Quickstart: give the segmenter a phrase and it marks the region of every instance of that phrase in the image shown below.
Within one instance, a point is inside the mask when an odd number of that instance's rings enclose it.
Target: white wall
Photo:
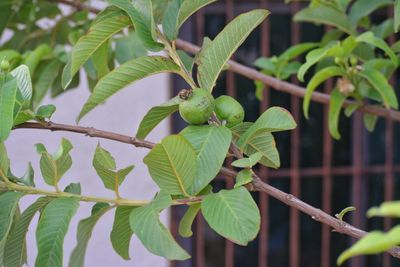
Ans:
[[[12,164],[12,169],[18,176],[23,174],[29,161],[33,163],[36,173],[36,185],[41,188],[52,189],[42,182],[39,166],[39,157],[35,150],[34,144],[41,142],[52,152],[56,149],[62,137],[68,138],[74,145],[72,153],[73,165],[60,182],[61,189],[71,182],[80,182],[82,186],[82,194],[89,195],[113,197],[113,192],[104,188],[101,181],[97,176],[91,164],[94,151],[98,141],[115,156],[118,167],[124,167],[133,163],[136,167],[123,184],[121,190],[122,197],[134,199],[151,199],[157,190],[155,183],[151,180],[146,167],[142,161],[148,150],[140,149],[124,144],[120,144],[116,142],[91,138],[81,135],[63,132],[53,132],[38,130],[17,130],[12,132],[11,136],[6,143]],[[93,127],[134,136],[141,119],[152,106],[165,102],[169,96],[169,75],[158,75],[141,81],[123,90],[104,104],[96,109],[81,121],[80,125]],[[109,237],[112,226],[114,210],[101,219],[97,225],[88,247],[85,266],[114,267],[121,266],[155,266],[159,267],[168,266],[168,262],[162,258],[150,254],[140,243],[135,236],[131,243],[131,261],[125,261],[116,254],[112,248]],[[44,103],[54,103],[58,108],[52,120],[59,123],[74,124],[80,109],[89,95],[89,91],[84,83],[79,89],[68,92],[56,99],[46,99]],[[70,225],[70,229],[64,243],[64,261],[66,267],[70,254],[76,243],[76,230],[79,220],[89,215],[92,203],[82,203],[80,209]],[[34,266],[34,262],[37,251],[35,237],[36,218],[28,233],[28,260],[29,266]],[[148,139],[156,142],[168,134],[169,130],[168,122],[165,121],[155,129]],[[35,198],[29,196],[23,198],[23,209],[32,202]],[[164,213],[162,217],[164,222],[167,222],[168,214]]]

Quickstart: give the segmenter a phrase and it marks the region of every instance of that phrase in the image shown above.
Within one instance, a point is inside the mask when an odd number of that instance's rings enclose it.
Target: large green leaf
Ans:
[[[275,140],[273,136],[268,129],[260,129],[250,136],[250,138],[246,140],[246,143],[244,144],[243,151],[245,154],[249,156],[255,153],[261,153],[262,157],[260,163],[267,167],[271,167],[276,169],[280,167],[280,158],[279,153],[277,149]]]
[[[198,70],[198,78],[201,88],[211,91],[220,73],[232,55],[236,50],[246,39],[254,28],[255,28],[268,16],[269,12],[266,10],[254,10],[239,16],[227,25],[207,47],[203,50],[198,58],[199,65]]]
[[[216,1],[217,0],[184,0],[179,11],[178,22],[178,28],[193,14],[197,11],[203,7]]]
[[[201,204],[199,203],[197,203],[190,206],[189,207],[182,218],[179,225],[179,234],[183,237],[191,237],[193,233],[191,229],[192,225],[194,220],[201,208]]]
[[[197,172],[196,178],[192,186],[191,192],[198,193],[219,173],[229,149],[232,138],[232,135],[228,128],[224,127],[218,127],[209,125],[211,126],[187,126],[180,134],[191,143],[196,152]]]
[[[290,113],[286,110],[280,107],[271,107],[264,112],[256,121],[253,125],[250,126],[248,130],[244,133],[242,135],[237,142],[237,145],[242,148],[243,148],[248,139],[250,139],[253,134],[262,129],[265,129],[270,132],[285,131],[294,129],[297,125]]]
[[[121,65],[102,78],[95,87],[92,94],[86,102],[79,115],[78,121],[90,111],[114,94],[128,85],[132,83],[148,76],[164,72],[169,72],[178,73],[181,69],[172,60],[159,56],[144,56],[127,62]]]
[[[341,138],[338,128],[340,113],[343,104],[346,98],[347,97],[343,94],[336,88],[331,93],[331,98],[330,98],[328,122],[329,126],[329,130],[331,134],[337,140]]]
[[[93,160],[93,165],[97,173],[103,181],[104,185],[107,189],[113,190],[117,190],[117,189],[122,183],[125,179],[128,174],[133,170],[134,166],[132,165],[128,167],[118,171],[116,169],[116,164],[114,159],[110,153],[99,145],[96,148],[95,154]]]
[[[312,95],[313,93],[321,83],[332,77],[337,76],[347,76],[346,71],[339,67],[335,66],[331,66],[323,69],[315,73],[315,74],[312,78],[307,85],[306,92],[305,97],[304,95],[303,108],[304,116],[308,119],[309,115],[308,113]]]
[[[125,206],[121,206],[116,208],[115,217],[112,230],[110,237],[114,249],[123,259],[128,260],[130,259],[129,252],[130,243],[133,232],[131,229],[129,222],[129,218],[130,214],[135,207]]]
[[[367,255],[376,254],[384,252],[388,250],[394,246],[400,244],[400,226],[396,226],[388,232],[384,233],[379,231],[374,231],[367,234],[362,238],[358,241],[351,247],[342,253],[337,260],[337,264],[340,265],[350,258],[359,255]]]
[[[64,238],[68,230],[69,224],[72,218],[76,212],[79,206],[79,198],[64,198],[58,198],[52,201],[47,205],[42,214],[39,221],[36,232],[36,237],[38,249],[38,253],[35,265],[37,267],[61,267],[63,260],[63,248]]]
[[[142,120],[136,133],[136,137],[142,139],[146,138],[149,133],[163,120],[170,115],[175,112],[179,110],[179,104],[183,100],[178,96],[177,96],[159,106],[152,107],[147,113]]]
[[[170,260],[184,260],[190,258],[189,254],[177,244],[172,235],[166,227],[161,222],[159,218],[159,213],[164,209],[170,206],[172,202],[172,200],[170,196],[160,192],[152,203],[145,206],[134,209],[130,215],[130,224],[132,229],[146,248],[152,253],[166,258]]]
[[[111,209],[110,205],[106,203],[96,203],[92,209],[91,216],[80,221],[78,225],[77,236],[77,244],[72,253],[70,258],[69,267],[84,267],[84,262],[86,250],[94,228],[99,219],[108,211]]]
[[[163,139],[161,143],[156,145],[144,159],[144,163],[148,166],[150,174],[155,182],[156,182],[161,189],[172,195],[183,195],[188,196],[194,193],[191,189],[195,180],[197,174],[196,153],[193,147],[184,137],[176,135],[172,135]]]
[[[25,260],[23,256],[23,252],[26,248],[25,240],[28,229],[31,222],[35,214],[49,203],[50,199],[45,197],[39,199],[25,210],[21,215],[14,223],[14,225],[9,234],[6,244],[4,254],[4,267],[19,267],[25,265]]]
[[[393,3],[392,0],[381,0],[377,1],[365,0],[358,0],[356,1],[355,1],[350,10],[349,16],[350,20],[353,25],[357,25],[360,19],[367,16],[374,11],[379,8],[389,5]]]
[[[106,9],[103,13],[107,12],[107,15],[103,14],[104,18],[100,19],[91,26],[87,34],[80,38],[74,47],[72,53],[71,66],[67,65],[66,67],[71,67],[69,79],[64,82],[63,87],[64,89],[68,86],[72,79],[86,61],[106,42],[114,35],[130,24],[129,18],[120,10],[110,9]]]
[[[139,37],[143,43],[149,50],[156,51],[163,49],[163,45],[157,42],[156,25],[153,16],[153,11],[152,4],[151,0],[138,0],[134,1],[128,0],[107,0],[107,2],[125,11],[129,16],[132,22]]]
[[[0,136],[0,142],[7,139],[11,131],[13,125],[14,117],[14,110],[18,88],[16,79],[9,76],[5,77],[0,77],[1,81],[0,82]]]
[[[222,190],[218,193],[206,196],[203,200],[201,205],[201,209],[204,216],[211,228],[224,237],[240,245],[247,245],[249,241],[253,240],[256,236],[260,227],[260,214],[258,208],[251,195],[244,187],[239,187],[232,190]]]
[[[297,13],[294,17],[294,21],[308,22],[320,24],[324,24],[336,27],[345,32],[352,35],[355,31],[355,25],[352,25],[350,21],[347,16],[343,13],[333,8],[326,6],[321,5],[316,7],[311,7],[303,9]]]
[[[376,91],[378,91],[382,98],[386,107],[388,108],[391,107],[397,109],[398,109],[398,103],[396,95],[393,88],[391,86],[388,81],[382,73],[375,69],[365,68],[363,70],[359,72],[359,75],[364,78],[374,87]]]
[[[374,46],[379,48],[385,52],[390,58],[395,66],[399,65],[398,64],[398,60],[396,55],[384,40],[375,36],[372,32],[366,32],[356,37],[357,42],[363,42]]]
[[[163,32],[166,37],[170,40],[175,40],[177,36],[178,32],[178,25],[179,11],[181,6],[184,1],[182,0],[171,0],[168,4],[167,8],[166,8],[162,22]]]
[[[13,223],[14,215],[18,208],[18,203],[23,194],[19,192],[6,192],[0,195],[0,204],[1,202],[0,209],[0,262],[4,262],[4,249],[6,244],[7,238],[11,229]]]

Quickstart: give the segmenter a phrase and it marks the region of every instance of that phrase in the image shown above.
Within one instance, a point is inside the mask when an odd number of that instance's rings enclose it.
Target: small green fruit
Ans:
[[[229,96],[224,95],[219,97],[215,100],[215,112],[219,120],[224,121],[226,121],[226,126],[228,127],[232,127],[242,122],[243,122],[244,116],[244,110],[240,103],[235,99]]]
[[[335,63],[339,65],[343,63],[343,60],[339,57],[335,57],[334,60]]]
[[[10,67],[10,65],[9,61],[5,60],[2,60],[0,64],[0,67],[2,71],[8,71]]]
[[[187,123],[192,124],[202,124],[206,123],[212,114],[214,107],[214,99],[210,92],[204,89],[199,88],[195,89],[183,90],[178,94],[184,101],[179,104],[179,112],[181,116]]]
[[[352,56],[351,58],[350,56],[350,63],[352,66],[356,66],[358,61],[356,57]]]

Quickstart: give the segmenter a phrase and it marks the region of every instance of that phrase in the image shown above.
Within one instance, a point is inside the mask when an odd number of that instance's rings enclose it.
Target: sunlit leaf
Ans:
[[[400,201],[391,201],[389,202],[385,202],[381,204],[381,205],[377,207],[373,207],[369,209],[367,213],[368,217],[382,216],[389,217],[400,217]]]
[[[110,237],[114,249],[123,259],[128,260],[130,259],[129,253],[130,241],[133,234],[129,222],[129,218],[130,214],[135,207],[125,206],[121,206],[116,208],[115,217],[112,230]]]
[[[252,182],[253,178],[253,174],[251,170],[249,169],[244,169],[239,172],[238,173],[236,177],[236,181],[234,187],[235,188],[245,185],[251,182]]]

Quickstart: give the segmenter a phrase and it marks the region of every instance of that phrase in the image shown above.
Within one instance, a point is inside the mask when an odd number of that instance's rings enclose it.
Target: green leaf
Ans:
[[[232,141],[236,143],[242,134],[243,134],[254,124],[251,122],[244,122],[230,128],[230,129],[232,133]]]
[[[196,177],[197,166],[196,161],[196,154],[194,148],[186,139],[181,136],[176,135],[172,135],[163,139],[161,143],[156,145],[144,159],[144,163],[146,164],[153,179],[161,189],[172,195],[183,195],[188,196],[194,192],[191,189]]]
[[[282,108],[278,107],[271,107],[265,111],[249,129],[241,136],[237,142],[237,145],[242,148],[249,139],[258,131],[262,129],[266,129],[270,132],[274,132],[290,130],[294,129],[297,125],[290,113],[286,110]]]
[[[14,227],[10,230],[9,236],[6,243],[4,254],[4,267],[17,267],[22,266],[26,263],[23,256],[23,252],[26,247],[25,241],[26,235],[28,231],[29,226],[33,218],[38,211],[42,209],[49,203],[50,199],[42,197],[38,199],[35,203],[28,207],[14,223]]]
[[[13,125],[14,117],[14,108],[16,100],[17,91],[18,89],[17,84],[17,80],[9,76],[5,77],[0,77],[1,81],[0,82],[0,119],[1,117],[0,124],[0,142],[7,139],[11,131]]]
[[[57,186],[58,182],[62,177],[69,169],[72,165],[72,159],[69,153],[73,147],[71,143],[66,139],[63,138],[59,147],[57,151],[52,155],[48,153],[42,144],[37,144],[36,147],[39,154],[41,154],[40,164],[40,168],[44,179],[47,184],[53,186]]]
[[[359,1],[355,1],[351,8],[349,15],[350,20],[353,25],[357,25],[360,19],[369,15],[376,10],[385,6],[388,5],[392,4],[392,0],[381,0],[377,1],[365,0],[357,0]]]
[[[62,84],[64,89],[68,86],[72,79],[86,61],[105,43],[114,35],[130,24],[130,20],[122,11],[113,9],[106,9],[103,13],[104,18],[100,19],[91,26],[87,34],[80,38],[76,44],[72,52],[71,66],[67,65],[65,66],[71,68],[69,75],[69,80]]]
[[[182,62],[186,70],[191,74],[192,72],[193,67],[195,62],[194,58],[193,58],[184,51],[182,50],[177,50],[177,54]]]
[[[28,67],[26,65],[22,65],[11,71],[11,73],[10,74],[16,79],[19,90],[21,92],[24,103],[23,104],[24,107],[29,107],[32,96],[32,85],[31,78]]]
[[[69,267],[84,267],[84,262],[86,250],[94,228],[99,219],[108,211],[111,209],[110,205],[106,203],[96,203],[92,209],[92,212],[91,216],[80,221],[78,225],[77,236],[77,244],[72,253],[70,258]]]
[[[135,207],[125,206],[120,206],[116,208],[115,217],[112,230],[110,237],[114,249],[123,259],[128,260],[130,259],[129,253],[130,241],[133,234],[129,222],[129,218],[130,214]]]
[[[251,170],[249,169],[244,169],[239,172],[238,173],[236,177],[236,182],[234,186],[234,188],[237,188],[245,185],[252,182],[253,178],[253,174]]]
[[[105,42],[95,51],[90,59],[96,72],[96,79],[99,79],[106,75],[110,71],[108,66],[109,60],[109,53],[110,51],[109,42]]]
[[[142,139],[146,138],[149,133],[163,120],[167,117],[175,112],[179,110],[179,105],[182,101],[180,97],[176,96],[165,103],[159,106],[152,107],[147,113],[142,120],[140,124],[137,132],[135,137]]]
[[[258,208],[251,195],[244,187],[239,187],[232,190],[222,190],[218,193],[206,196],[201,203],[201,209],[205,219],[207,221],[211,228],[224,237],[240,245],[247,245],[249,241],[253,240],[256,236],[260,227],[260,214]]]
[[[92,94],[87,101],[79,114],[78,121],[90,111],[102,103],[108,98],[128,85],[132,83],[148,76],[164,72],[178,73],[181,69],[174,62],[166,58],[159,56],[144,56],[127,62],[121,65],[102,78],[95,87]]]
[[[261,159],[263,155],[261,152],[255,152],[257,153],[251,154],[248,158],[244,158],[236,160],[231,164],[232,166],[240,168],[250,168],[256,165]]]
[[[363,121],[366,128],[369,132],[372,132],[375,128],[377,122],[378,116],[372,114],[366,113],[363,116]]]
[[[201,203],[197,203],[190,206],[189,207],[182,218],[179,225],[179,229],[178,230],[180,235],[187,238],[192,236],[193,234],[191,228],[195,218],[199,212],[201,208]]]
[[[10,161],[8,157],[6,148],[3,142],[0,142],[0,172],[1,170],[0,176],[4,176],[8,173],[10,164]],[[4,177],[0,177],[2,180],[3,178]]]
[[[130,215],[130,224],[132,229],[136,234],[144,246],[151,252],[156,255],[164,257],[170,260],[185,260],[191,257],[189,254],[177,244],[173,237],[169,231],[160,221],[159,216],[160,211],[170,206],[172,202],[171,196],[161,193],[157,195],[155,200],[151,203],[145,206],[134,209]]]
[[[380,206],[376,207],[372,207],[368,210],[367,215],[369,217],[374,217],[378,216],[383,217],[400,217],[400,201],[392,201],[388,202],[383,202]]]
[[[214,2],[216,2],[216,0],[184,0],[179,11],[178,24],[178,28],[183,25],[183,24],[190,16],[203,7],[210,4]]]
[[[330,103],[329,108],[329,114],[328,119],[329,123],[329,130],[331,134],[335,139],[339,140],[341,136],[338,130],[338,128],[340,113],[342,106],[346,98],[347,97],[338,90],[339,89],[334,89],[331,93]]]
[[[367,234],[359,240],[351,247],[342,253],[337,260],[337,264],[340,265],[350,258],[359,255],[367,255],[376,254],[384,252],[388,250],[394,246],[400,243],[400,226],[395,226],[397,227],[392,228],[389,232],[385,233],[378,231],[373,231]]]
[[[279,153],[277,149],[275,140],[273,136],[268,129],[261,129],[252,134],[251,136],[246,142],[243,147],[243,151],[247,156],[251,155],[255,153],[261,153],[263,158],[259,161],[262,165],[276,169],[280,167],[280,158]]]
[[[9,233],[12,228],[14,217],[15,219],[15,213],[18,212],[18,203],[23,194],[19,192],[6,192],[0,195],[0,203],[2,203],[0,207],[0,262],[4,263],[4,257],[7,255],[4,255],[4,250]]]
[[[170,40],[175,40],[177,36],[178,32],[178,24],[179,14],[180,8],[183,2],[183,0],[171,0],[168,4],[168,5],[165,11],[162,23],[163,27],[163,31],[166,37]]]
[[[215,84],[216,80],[231,56],[250,34],[252,30],[258,26],[268,15],[269,11],[260,9],[258,10],[254,10],[239,16],[227,25],[207,47],[202,52],[198,59],[199,64],[198,71],[198,78],[201,88],[211,91]]]
[[[63,260],[63,248],[64,238],[68,230],[69,224],[72,218],[76,212],[79,206],[79,198],[67,198],[63,197],[55,199],[48,204],[41,215],[36,232],[36,237],[38,249],[38,254],[36,260],[35,266],[40,267],[61,267]]]
[[[35,88],[33,92],[33,107],[37,107],[42,101],[48,91],[54,83],[62,67],[62,63],[57,59],[55,59],[45,64],[41,67],[39,67],[39,68],[36,75],[35,75],[37,78],[35,82]]]
[[[395,0],[394,9],[394,32],[398,32],[400,27],[400,0]]]
[[[125,11],[129,16],[139,37],[147,48],[152,51],[159,51],[165,47],[157,42],[156,27],[155,22],[153,16],[153,10],[151,0],[138,0],[134,1],[128,0],[107,0],[108,3],[117,7]]]
[[[197,173],[195,180],[190,191],[196,194],[202,190],[211,180],[215,178],[223,164],[229,149],[232,138],[232,135],[228,128],[224,127],[218,127],[209,125],[211,126],[188,126],[180,133],[193,147],[196,153]]]
[[[357,37],[357,42],[363,42],[374,46],[381,49],[382,50],[389,56],[395,66],[399,65],[398,64],[398,60],[396,55],[383,39],[377,37],[371,32],[365,32]]]
[[[115,57],[120,64],[122,64],[130,60],[143,56],[147,55],[147,51],[134,31],[130,31],[128,35],[120,38],[115,39]]]
[[[344,112],[347,117],[350,117],[360,106],[360,104],[358,103],[355,103],[351,104],[345,107],[345,108]]]
[[[309,113],[308,113],[312,95],[313,93],[319,85],[330,78],[334,77],[335,76],[340,76],[344,77],[347,75],[345,70],[339,67],[335,66],[331,66],[325,68],[321,70],[316,73],[315,74],[309,82],[306,89],[306,93],[304,97],[303,105],[303,109],[304,115],[308,120],[309,116]]]
[[[393,89],[383,74],[377,70],[373,69],[365,68],[359,72],[359,75],[368,81],[375,89],[381,96],[383,100],[386,107],[388,108],[392,107],[393,108],[398,109],[398,103],[396,95]]]
[[[74,194],[80,195],[82,191],[81,186],[81,184],[79,183],[71,183],[65,187],[64,192],[66,192]]]
[[[56,110],[56,106],[55,106],[51,104],[48,105],[40,106],[35,114],[37,118],[42,119],[50,119],[52,115],[53,115]]]
[[[30,74],[33,78],[37,67],[42,60],[47,57],[51,56],[52,51],[48,44],[42,44],[35,48],[35,50],[30,53],[28,53],[23,62],[28,68],[30,72]]]
[[[35,186],[34,179],[34,170],[30,162],[28,165],[27,169],[25,173],[22,177],[19,178],[12,174],[11,170],[8,170],[8,171],[7,175],[9,180],[16,183],[21,183],[25,185],[33,187]]]
[[[302,54],[312,49],[317,47],[320,44],[318,43],[303,43],[299,44],[292,46],[281,54],[279,57],[280,60],[284,60],[288,61],[296,58]]]
[[[326,6],[321,5],[317,7],[311,7],[303,9],[294,16],[293,20],[299,22],[309,22],[319,24],[324,24],[336,27],[345,32],[351,35],[355,32],[355,25],[353,25],[345,14],[333,8]]]
[[[304,77],[307,71],[314,65],[320,61],[325,57],[332,54],[338,53],[338,52],[343,49],[341,48],[339,43],[338,42],[334,42],[329,44],[324,47],[315,49],[309,52],[306,56],[306,61],[300,68],[297,75],[299,80],[303,82],[304,81]]]
[[[95,154],[93,160],[93,165],[97,173],[102,180],[106,188],[112,190],[116,190],[122,183],[125,179],[127,175],[131,172],[134,166],[128,166],[127,168],[117,171],[116,170],[116,164],[114,159],[110,153],[99,145],[96,148]]]

